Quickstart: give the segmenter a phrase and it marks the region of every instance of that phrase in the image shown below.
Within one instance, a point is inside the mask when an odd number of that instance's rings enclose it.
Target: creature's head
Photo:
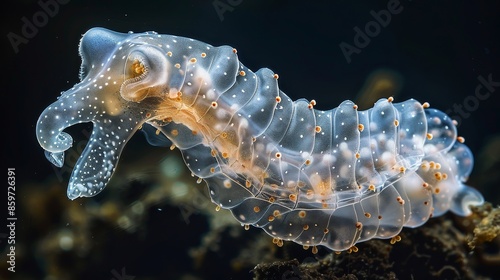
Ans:
[[[62,130],[78,123],[93,122],[93,131],[87,146],[76,164],[68,186],[68,197],[72,199],[82,196],[93,196],[102,190],[111,178],[123,147],[133,134],[145,123],[160,123],[166,119],[171,120],[187,107],[193,105],[200,90],[218,92],[217,87],[228,87],[234,80],[234,76],[226,82],[213,86],[207,73],[211,66],[218,58],[220,51],[206,44],[186,38],[157,34],[153,32],[133,34],[118,33],[101,28],[93,28],[83,35],[79,48],[82,64],[80,72],[80,82],[70,89],[62,93],[58,100],[44,110],[37,123],[36,132],[39,143],[46,151],[47,158],[54,164],[60,167],[64,164],[64,151],[72,146],[73,138]],[[237,58],[227,63],[237,64]],[[191,110],[189,114],[198,113]]]

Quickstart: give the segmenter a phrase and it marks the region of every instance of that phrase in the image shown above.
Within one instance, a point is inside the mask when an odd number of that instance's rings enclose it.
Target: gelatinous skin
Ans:
[[[480,193],[464,184],[473,166],[473,156],[466,146],[458,142],[455,125],[447,115],[412,99],[394,104],[392,98],[379,100],[370,110],[359,111],[352,101],[344,101],[335,109],[324,111],[314,109],[315,102],[302,99],[294,102],[278,88],[277,75],[268,69],[261,69],[254,73],[239,62],[235,49],[227,46],[216,47],[191,39],[154,33],[124,34],[94,27],[81,39],[80,52],[82,59],[81,82],[65,92],[41,114],[36,127],[37,137],[49,160],[59,166],[63,165],[64,151],[71,147],[73,138],[62,130],[77,123],[92,122],[94,126],[90,140],[74,168],[68,187],[68,198],[95,196],[106,186],[115,170],[120,154],[128,140],[142,126],[151,144],[160,145],[168,139],[181,150],[186,164],[194,174],[207,182],[212,201],[222,208],[229,209],[242,224],[260,227],[277,241],[288,240],[307,246],[322,245],[337,251],[350,249],[354,244],[374,238],[392,238],[404,227],[418,227],[430,217],[440,215],[449,210],[460,215],[469,215],[469,206],[481,204],[484,200]]]

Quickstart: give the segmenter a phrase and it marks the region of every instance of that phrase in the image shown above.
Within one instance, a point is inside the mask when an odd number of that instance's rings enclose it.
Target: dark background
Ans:
[[[2,74],[4,124],[3,128],[4,166],[16,168],[17,188],[32,182],[41,182],[55,175],[53,167],[47,162],[35,136],[35,125],[38,117],[45,107],[54,101],[60,93],[78,82],[79,60],[77,49],[81,35],[90,28],[99,26],[122,32],[132,31],[139,32],[154,30],[160,33],[189,37],[215,45],[230,45],[238,49],[239,59],[254,72],[261,67],[268,67],[280,75],[280,88],[294,100],[303,97],[316,100],[320,109],[334,108],[345,99],[355,99],[368,76],[375,70],[387,69],[397,72],[402,77],[403,85],[396,101],[414,98],[444,111],[453,108],[453,104],[462,104],[468,96],[473,96],[480,75],[486,77],[491,74],[494,81],[500,81],[499,48],[500,29],[498,4],[494,1],[401,1],[402,12],[392,16],[391,21],[360,53],[351,56],[352,62],[348,64],[339,46],[342,41],[353,45],[354,27],[364,28],[373,18],[369,12],[387,9],[387,1],[314,1],[192,1],[80,1],[74,0],[58,5],[58,9],[16,53],[8,38],[10,32],[22,36],[23,16],[32,22],[34,14],[43,10],[37,1],[10,1],[3,13],[2,35],[4,67]],[[500,86],[460,123],[459,134],[466,138],[466,142],[476,156],[495,137],[499,136]],[[490,186],[475,185],[491,202],[500,203],[498,185]],[[149,149],[142,136],[135,136],[128,148]],[[230,9],[218,15],[213,3],[225,3]]]

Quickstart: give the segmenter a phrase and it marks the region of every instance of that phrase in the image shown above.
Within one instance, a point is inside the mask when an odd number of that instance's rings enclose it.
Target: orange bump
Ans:
[[[425,171],[428,171],[430,167],[429,166],[428,162],[424,161],[421,165],[420,167]]]
[[[309,110],[310,109],[314,109],[312,108],[316,105],[316,101],[315,100],[311,100],[308,105]]]
[[[401,237],[398,235],[393,237],[392,237],[390,241],[390,244],[395,244],[397,242],[401,241]]]
[[[355,225],[358,230],[361,230],[363,226],[361,222],[357,222],[356,225]]]
[[[396,200],[397,200],[400,205],[404,205],[405,202],[399,195]]]
[[[283,240],[281,239],[279,239],[276,245],[279,247],[282,247],[283,245]]]
[[[318,248],[315,246],[312,247],[312,252],[313,254],[317,254],[318,252]]]

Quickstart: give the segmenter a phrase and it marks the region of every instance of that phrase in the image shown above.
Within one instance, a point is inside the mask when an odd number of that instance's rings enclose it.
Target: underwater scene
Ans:
[[[41,0],[13,2],[2,25],[7,63],[4,117],[8,118],[3,160],[7,179],[2,196],[4,226],[0,227],[0,279],[177,279],[186,280],[223,279],[497,279],[500,262],[500,39],[500,10],[491,2],[462,3],[402,0],[334,2],[220,0],[206,1],[114,1]]]

